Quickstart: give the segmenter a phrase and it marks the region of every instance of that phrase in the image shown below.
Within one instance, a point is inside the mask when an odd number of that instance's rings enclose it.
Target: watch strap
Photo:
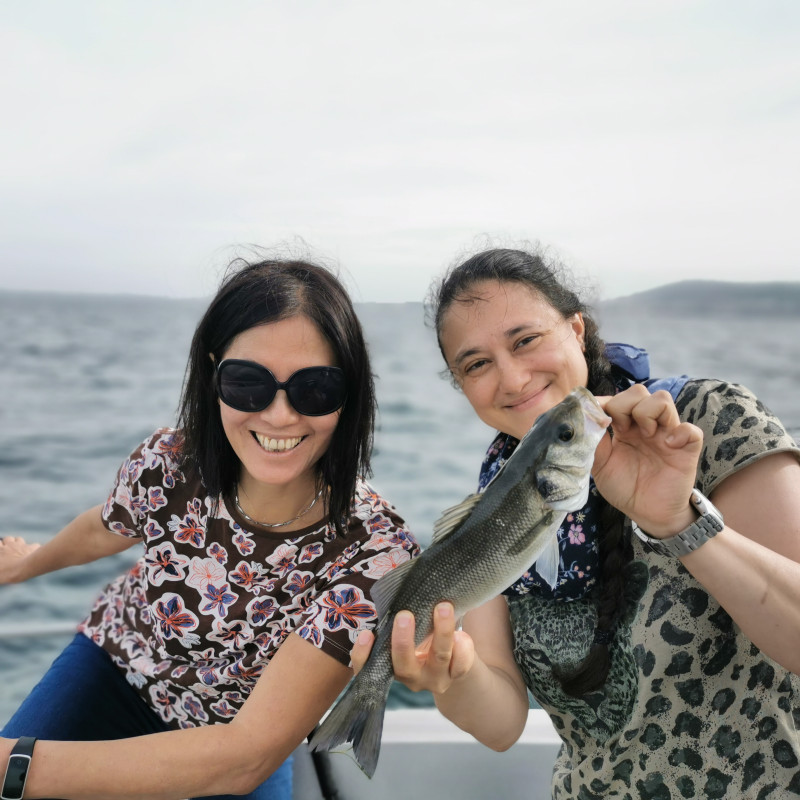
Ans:
[[[648,545],[651,550],[662,555],[678,557],[686,555],[697,549],[723,529],[724,522],[721,514],[705,496],[700,493],[697,489],[693,489],[690,500],[691,504],[700,515],[696,521],[674,536],[662,539],[649,536],[631,519],[632,529],[640,539]]]
[[[0,800],[22,800],[35,744],[37,740],[35,737],[23,736],[18,739],[10,753],[0,793]]]

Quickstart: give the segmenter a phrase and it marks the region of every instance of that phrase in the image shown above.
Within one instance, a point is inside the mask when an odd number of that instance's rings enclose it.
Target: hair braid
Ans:
[[[623,535],[624,515],[600,497],[602,505],[600,512],[600,587],[596,598],[597,618],[595,638],[585,659],[571,671],[553,671],[563,691],[570,696],[578,697],[602,687],[606,681],[611,664],[609,643],[613,635],[615,625],[625,605],[624,580],[625,567],[632,560],[632,550],[626,543]],[[612,394],[616,392],[609,361],[605,355],[605,343],[599,335],[597,324],[590,316],[584,314],[585,328],[585,352],[588,369],[587,387],[595,394]]]

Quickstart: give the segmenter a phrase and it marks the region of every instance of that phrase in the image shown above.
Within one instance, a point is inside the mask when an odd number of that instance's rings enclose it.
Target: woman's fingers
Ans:
[[[404,610],[397,613],[394,621],[391,640],[392,648],[392,660],[395,676],[402,682],[413,682],[418,678],[419,666],[414,638],[415,634],[415,619],[412,613]],[[409,688],[414,688],[409,684]]]
[[[702,446],[703,438],[703,432],[699,427],[687,422],[682,422],[670,432],[669,436],[665,439],[665,443],[671,448],[675,450],[680,450],[687,447],[698,449]]]
[[[455,627],[454,609],[450,603],[440,603],[434,610],[434,629],[432,641],[428,656],[429,665],[441,672],[449,675],[454,643]]]
[[[615,396],[598,398],[601,406],[612,419],[612,427],[614,434],[623,440],[632,442],[635,435],[641,436],[643,440],[648,440],[659,434],[659,447],[661,442],[670,450],[680,450],[684,448],[696,449],[702,444],[702,430],[687,422],[681,422],[674,401],[667,391],[660,390],[651,395],[644,387],[637,385]],[[611,442],[604,442],[600,454],[600,464],[605,463]]]
[[[606,413],[611,417],[614,433],[622,436],[635,427],[644,437],[651,437],[660,429],[669,429],[678,425],[680,421],[673,401],[668,392],[661,390],[651,394],[642,385],[635,385],[615,396],[598,398],[600,403]]]
[[[358,674],[366,662],[368,658],[374,643],[374,634],[370,631],[365,629],[360,632],[351,651],[351,665],[354,671],[354,674]]]

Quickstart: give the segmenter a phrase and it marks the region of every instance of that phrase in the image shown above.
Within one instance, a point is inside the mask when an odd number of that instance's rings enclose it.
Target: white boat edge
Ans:
[[[433,708],[386,710],[380,756],[375,774],[371,780],[361,772],[349,752],[332,752],[325,762],[333,794],[324,795],[310,752],[305,744],[295,750],[294,773],[294,800],[407,800],[411,797],[452,796],[464,800],[539,800],[549,797],[553,765],[561,743],[548,715],[542,709],[530,709],[525,729],[518,742],[507,751],[498,753],[478,743],[468,734],[460,730]]]

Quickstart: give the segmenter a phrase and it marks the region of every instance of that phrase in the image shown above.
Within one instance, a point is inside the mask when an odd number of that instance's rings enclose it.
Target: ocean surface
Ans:
[[[207,301],[0,292],[0,535],[22,535],[31,541],[44,542],[78,513],[105,500],[122,459],[156,427],[173,424],[191,335]],[[422,305],[410,304],[362,304],[357,307],[370,343],[380,408],[371,481],[396,505],[422,543],[428,543],[434,522],[441,512],[474,490],[480,461],[493,433],[475,418],[463,397],[440,374],[442,367],[433,332],[424,325]],[[653,375],[684,374],[723,378],[748,385],[780,417],[796,438],[800,435],[800,319],[746,313],[734,318],[678,318],[665,313],[605,317],[600,309],[601,328],[606,341],[626,341],[649,349]],[[131,552],[89,565],[63,570],[19,585],[0,587],[0,627],[23,631],[56,622],[77,623],[87,611],[99,589],[131,563]],[[71,636],[61,635],[0,637],[0,724],[4,723]],[[425,702],[424,698],[408,698],[400,691],[394,702]]]

